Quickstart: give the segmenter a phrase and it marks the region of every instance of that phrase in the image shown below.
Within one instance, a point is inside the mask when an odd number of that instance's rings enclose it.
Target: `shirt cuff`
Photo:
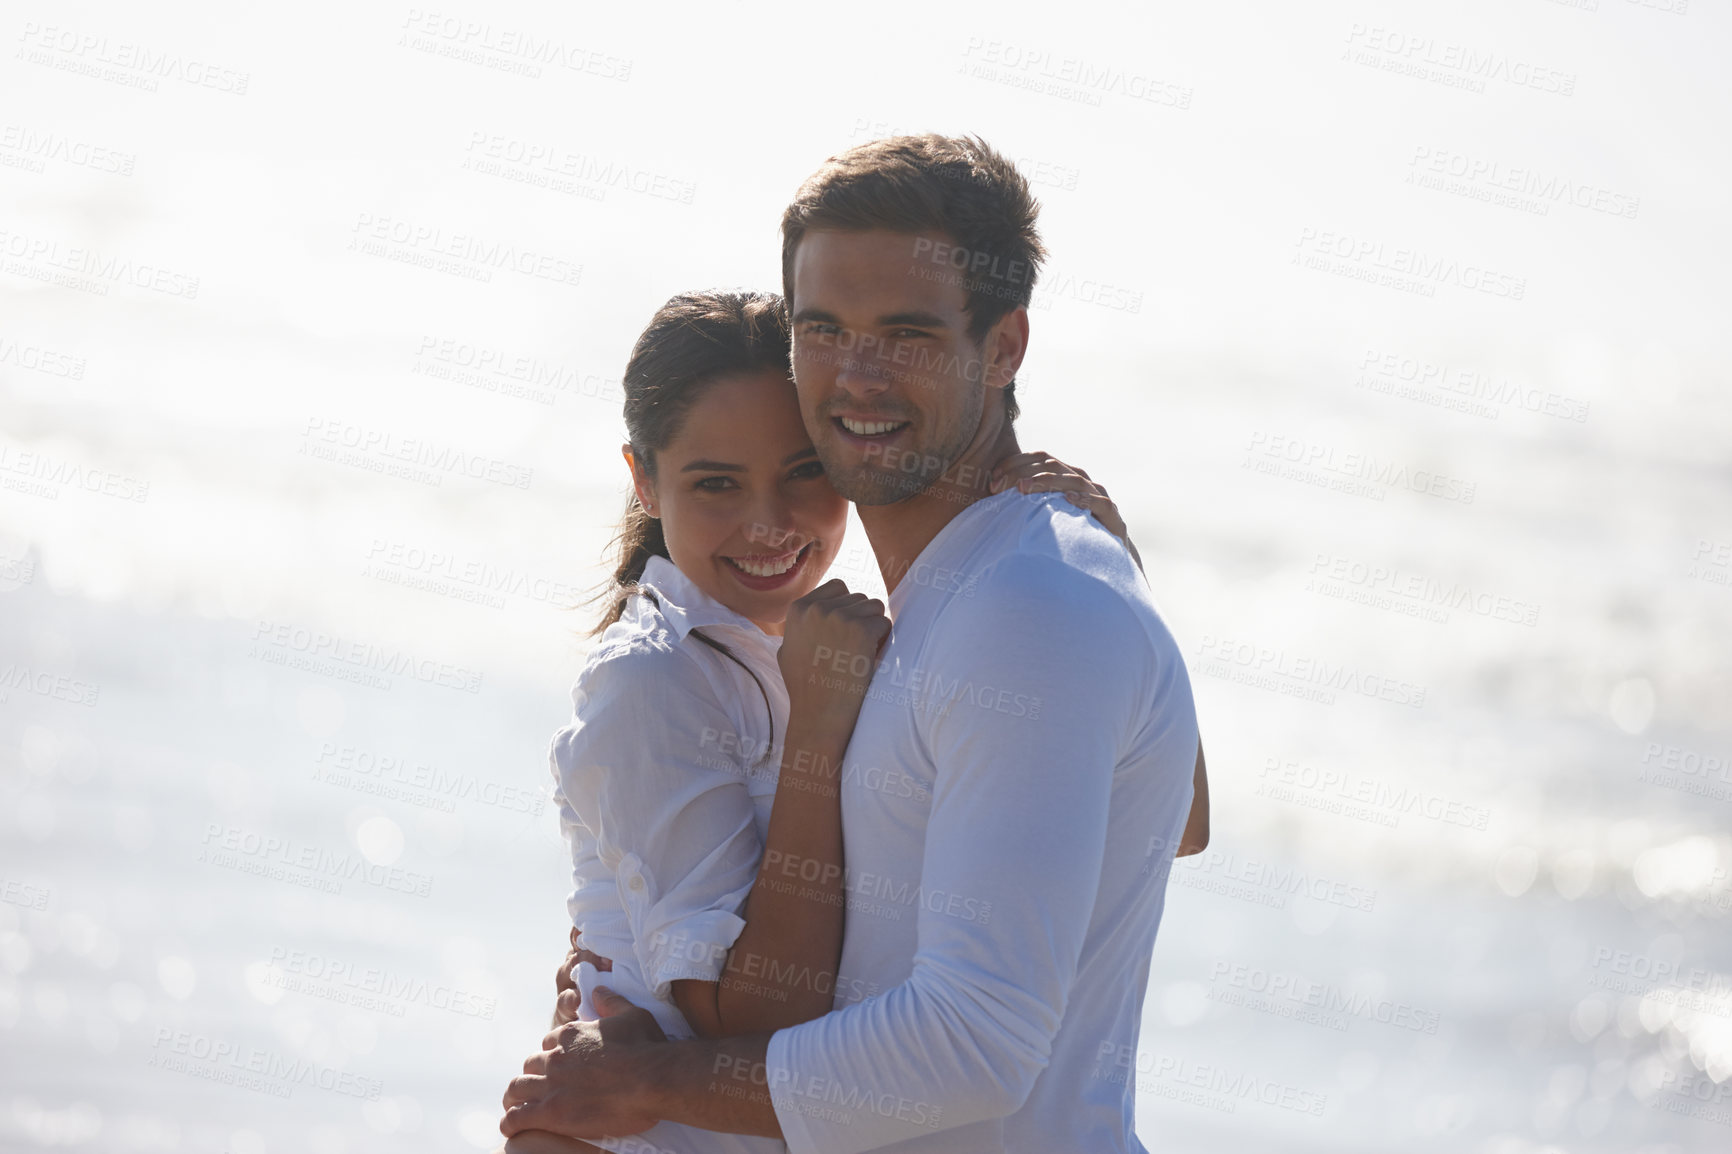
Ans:
[[[772,1088],[771,1099],[789,1154],[818,1154],[818,1146],[796,1097],[787,1088],[794,1086],[797,1075],[792,1062],[793,1034],[801,1027],[789,1027],[772,1033],[766,1052],[766,1076],[769,1087],[784,1087],[780,1092]]]

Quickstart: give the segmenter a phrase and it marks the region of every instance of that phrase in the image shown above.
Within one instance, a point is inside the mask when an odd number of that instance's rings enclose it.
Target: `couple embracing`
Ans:
[[[1113,503],[1083,472],[1017,445],[1015,376],[1029,344],[1029,297],[1042,256],[1033,197],[1010,161],[977,139],[927,135],[873,141],[831,159],[801,187],[783,217],[783,295],[704,291],[669,300],[637,341],[624,376],[632,496],[602,631],[573,688],[574,716],[551,746],[560,812],[573,863],[572,936],[552,1031],[507,1089],[502,1127],[511,1154],[918,1151],[1134,1151],[1134,1063],[1145,988],[1171,860],[1207,841],[1207,791],[1189,679]],[[852,500],[888,589],[888,607],[824,576],[839,547]]]

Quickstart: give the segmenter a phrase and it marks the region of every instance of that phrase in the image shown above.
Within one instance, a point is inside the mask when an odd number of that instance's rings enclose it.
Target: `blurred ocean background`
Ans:
[[[779,287],[778,213],[796,185],[830,153],[892,131],[977,132],[1018,160],[1039,194],[1050,253],[1021,390],[1021,442],[1085,467],[1117,497],[1193,675],[1215,802],[1211,850],[1175,868],[1136,1063],[1140,1136],[1152,1151],[1668,1152],[1732,1150],[1732,395],[1728,388],[1728,11],[1704,0],[1276,4],[552,5],[6,5],[0,126],[0,1149],[337,1153],[487,1149],[505,1083],[542,1034],[565,941],[567,872],[545,765],[591,616],[568,607],[595,583],[624,492],[618,376],[641,324],[674,291],[709,286]],[[873,588],[863,534],[834,572]]]

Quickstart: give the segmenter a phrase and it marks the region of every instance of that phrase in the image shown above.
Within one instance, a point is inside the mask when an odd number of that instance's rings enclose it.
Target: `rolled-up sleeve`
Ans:
[[[1002,1149],[1002,1130],[990,1124],[1021,1107],[1047,1063],[1072,988],[1099,886],[1114,770],[1149,684],[1147,656],[1127,640],[1143,631],[1129,608],[1107,587],[1079,582],[1054,559],[1019,554],[983,574],[976,597],[956,602],[935,625],[920,660],[927,685],[943,686],[943,696],[916,703],[916,726],[937,769],[920,879],[917,950],[909,980],[883,994],[772,1036],[767,1071],[789,1151],[848,1154],[976,1123],[947,1137],[947,1150]]]
[[[642,643],[600,655],[589,663],[573,692],[574,720],[555,736],[550,756],[565,814],[594,839],[593,855],[610,873],[630,925],[633,949],[646,983],[658,998],[669,999],[671,982],[682,979],[719,980],[727,952],[745,925],[738,913],[753,884],[761,851],[745,771],[731,752],[740,740],[703,672],[685,651]],[[578,838],[571,841],[576,896],[597,879]]]

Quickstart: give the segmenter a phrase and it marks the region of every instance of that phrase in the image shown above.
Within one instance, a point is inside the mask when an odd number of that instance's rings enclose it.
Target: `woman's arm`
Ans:
[[[831,580],[795,602],[788,614],[778,660],[789,693],[790,717],[763,858],[743,912],[746,924],[730,950],[719,981],[681,980],[671,984],[674,1001],[694,1030],[706,1038],[775,1030],[822,1016],[832,1008],[844,926],[845,898],[839,790],[843,760],[881,644],[890,629],[882,603],[848,591],[840,580]]]

